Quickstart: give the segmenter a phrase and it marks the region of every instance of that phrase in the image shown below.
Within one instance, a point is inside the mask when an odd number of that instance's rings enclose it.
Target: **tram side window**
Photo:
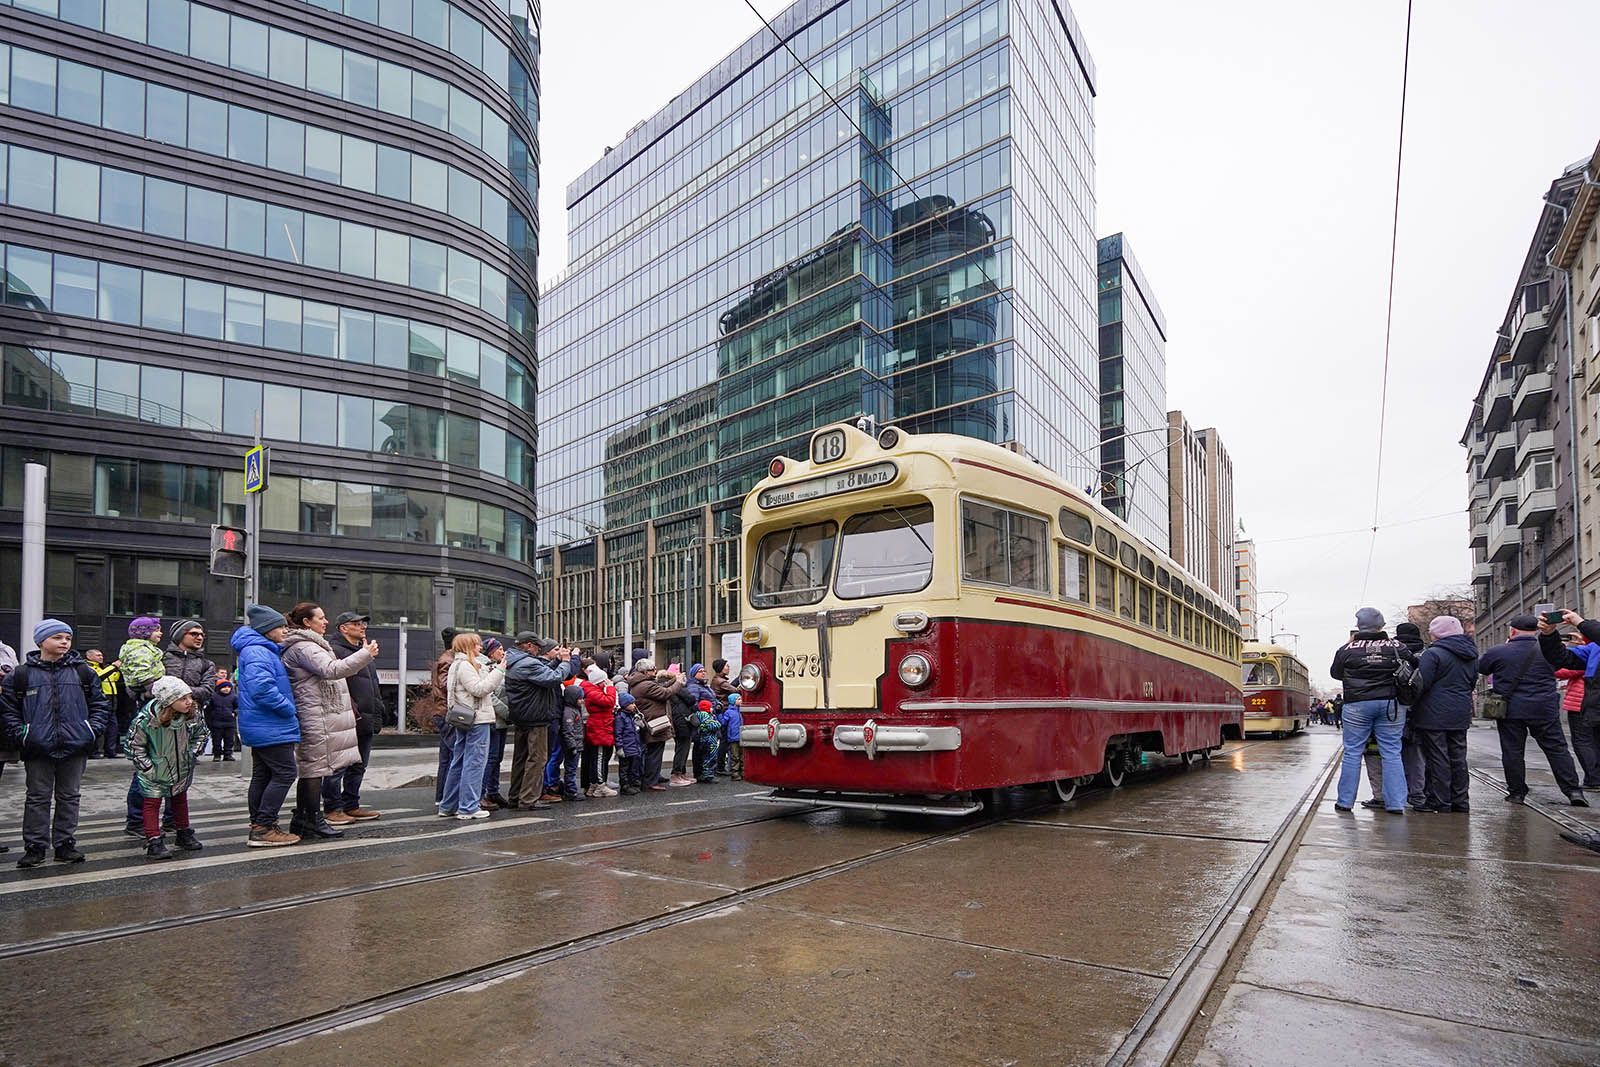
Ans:
[[[1059,520],[1064,536],[1083,545],[1089,545],[1093,543],[1094,537],[1094,530],[1092,522],[1086,517],[1066,509],[1061,509],[1059,516]]]
[[[1117,558],[1119,545],[1116,537],[1109,529],[1097,528],[1095,532],[1095,539],[1097,550],[1102,554],[1113,559]]]
[[[1094,592],[1096,609],[1111,615],[1115,610],[1115,588],[1114,569],[1106,562],[1097,558],[1094,562]]]
[[[1041,592],[1048,592],[1048,563],[1046,553],[1047,524],[1045,520],[965,499],[962,504],[963,558],[963,579]]]
[[[1088,604],[1090,597],[1089,559],[1086,553],[1075,548],[1062,546],[1059,551],[1060,575],[1060,595],[1065,600]]]
[[[1151,586],[1140,582],[1138,593],[1139,597],[1139,622],[1145,626],[1151,626],[1153,622],[1152,612],[1153,590]]]
[[[751,604],[756,607],[782,607],[817,603],[826,594],[837,529],[836,523],[829,521],[770,532],[763,537],[757,548],[751,591]]]
[[[921,591],[929,584],[933,568],[933,508],[929,503],[852,516],[845,522],[840,543],[835,591],[840,598],[851,599]]]
[[[1136,580],[1132,575],[1122,571],[1119,575],[1119,613],[1124,619],[1132,620],[1134,616],[1136,597]]]
[[[1194,638],[1194,613],[1187,609],[1183,609],[1183,637],[1186,642],[1193,642]]]
[[[1155,627],[1158,631],[1166,632],[1168,628],[1167,622],[1168,599],[1166,594],[1158,592],[1155,597]]]

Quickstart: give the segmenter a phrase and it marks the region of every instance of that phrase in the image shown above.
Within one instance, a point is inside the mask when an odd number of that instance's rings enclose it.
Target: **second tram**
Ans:
[[[869,424],[828,426],[812,435],[808,460],[777,459],[744,504],[743,671],[745,776],[778,789],[774,797],[837,806],[958,814],[978,810],[978,791],[1022,784],[1052,784],[1063,800],[1096,776],[1114,787],[1150,753],[1188,760],[1208,754],[1243,728],[1237,619],[1229,605],[1097,504],[1037,463],[1006,448],[959,435],[917,435]]]
[[[1311,693],[1308,672],[1304,664],[1285,646],[1247,641],[1243,653],[1243,682],[1245,698],[1244,727],[1245,732],[1270,732],[1274,737],[1281,738],[1300,731],[1310,718]]]

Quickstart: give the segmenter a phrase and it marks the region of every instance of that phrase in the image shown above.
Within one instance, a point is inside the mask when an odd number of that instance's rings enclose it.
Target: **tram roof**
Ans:
[[[959,434],[941,433],[915,434],[894,426],[901,436],[898,443],[881,451],[886,456],[923,453],[945,460],[969,458],[1012,470],[1035,481],[1048,480],[1050,488],[1057,490],[1089,513],[1095,523],[1112,529],[1120,540],[1133,543],[1159,566],[1182,578],[1210,603],[1222,610],[1232,622],[1239,622],[1235,607],[1163,551],[1151,545],[1102,504],[1029,455],[1010,447]],[[764,478],[753,487],[749,499],[765,487],[812,475],[816,466],[804,459],[798,460],[781,456],[788,468],[779,478]],[[841,427],[867,441],[872,440],[851,421],[820,426],[811,437]],[[876,429],[880,434],[890,426],[881,426]]]
[[[1270,655],[1300,660],[1295,652],[1286,646],[1276,644],[1253,641],[1246,641],[1243,646],[1242,654],[1247,657],[1253,655]]]

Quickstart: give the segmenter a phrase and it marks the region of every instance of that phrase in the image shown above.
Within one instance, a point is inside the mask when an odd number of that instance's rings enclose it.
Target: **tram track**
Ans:
[[[518,975],[522,972],[698,919],[948,841],[1054,806],[1055,800],[1040,800],[974,820],[963,820],[960,825],[913,840],[722,894],[708,901],[586,934],[560,943],[506,956],[494,961],[362,1000],[345,1006],[167,1058],[147,1061],[147,1067],[208,1067],[365,1022],[400,1009]],[[744,822],[761,822],[810,811],[806,809]],[[624,842],[612,842],[600,847],[613,848]]]
[[[482,874],[489,874],[533,864],[578,856],[614,848],[625,848],[793,817],[810,809],[767,812],[750,817],[549,849],[530,855],[313,892],[139,922],[126,923],[23,941],[0,944],[0,961],[153,933],[181,929],[218,921],[249,917],[373,893]]]

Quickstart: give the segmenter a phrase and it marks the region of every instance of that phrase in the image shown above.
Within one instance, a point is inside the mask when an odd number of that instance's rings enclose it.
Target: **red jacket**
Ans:
[[[1576,712],[1581,710],[1585,689],[1585,676],[1583,671],[1563,668],[1555,672],[1557,679],[1565,679],[1567,684],[1562,703],[1562,710],[1569,712]]]
[[[617,691],[609,682],[599,684],[584,679],[581,683],[589,714],[585,729],[585,739],[590,745],[614,746],[614,712],[617,701]]]

